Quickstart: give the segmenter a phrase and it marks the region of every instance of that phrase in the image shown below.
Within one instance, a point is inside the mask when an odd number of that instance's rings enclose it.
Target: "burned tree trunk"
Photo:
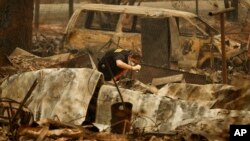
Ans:
[[[0,66],[4,65],[6,60],[5,61],[5,56],[10,54],[16,47],[19,47],[28,51],[32,48],[32,30],[33,8],[33,0],[0,0]]]

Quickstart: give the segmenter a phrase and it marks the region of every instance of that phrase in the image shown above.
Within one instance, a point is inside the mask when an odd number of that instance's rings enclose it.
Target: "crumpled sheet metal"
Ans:
[[[231,123],[232,124],[240,125],[242,124],[246,125],[249,124],[250,120],[249,116],[244,116],[240,115],[242,116],[229,117],[217,118],[201,118],[193,120],[193,122],[189,123],[180,126],[175,130],[186,140],[194,140],[198,135],[198,137],[201,136],[205,137],[208,141],[228,141],[229,139],[229,135],[230,131],[229,131]]]
[[[132,108],[132,118],[133,124],[137,126],[138,127],[145,127],[150,128],[147,130],[153,130],[155,122],[154,124],[152,121],[156,121],[156,115],[155,117],[156,111],[154,110],[158,109],[160,103],[161,97],[156,97],[152,94],[143,94],[142,92],[138,91],[128,90],[130,89],[119,88],[121,92],[124,102],[128,102],[132,103],[133,107]],[[116,87],[109,85],[103,85],[100,90],[98,96],[97,102],[96,119],[96,123],[111,125],[110,120],[111,122],[111,105],[118,102],[121,102],[121,100],[118,92],[116,88]]]
[[[76,124],[81,124],[85,117],[88,105],[98,82],[102,76],[102,74],[96,70],[85,68],[74,69],[64,68],[59,69],[55,68],[56,69],[46,69],[35,71],[27,72],[11,76],[10,78],[3,82],[1,86],[2,92],[0,96],[12,99],[21,102],[24,98],[29,89],[34,81],[34,80],[38,79],[38,84],[27,101],[26,103],[27,107],[31,110],[34,115],[34,120],[39,120],[45,118],[59,118],[60,121],[67,122],[72,122]]]
[[[226,95],[236,93],[238,93],[239,90],[240,89],[231,85],[217,84],[211,84],[201,85],[197,84],[181,83],[169,83],[164,86],[158,91],[157,95],[162,96],[166,96],[170,97],[174,99],[179,99],[191,101],[198,101],[196,100],[203,101],[211,101],[215,100],[222,95]]]
[[[212,84],[200,85],[196,84],[180,83],[171,83],[167,84],[160,89],[158,90],[157,95],[162,96],[166,96],[176,100],[178,99],[190,101],[194,101],[198,102],[202,105],[207,106],[214,109],[218,109],[239,110],[245,110],[249,111],[250,108],[249,103],[250,91],[250,87],[248,86],[249,80],[244,82],[243,80],[242,80],[238,82],[241,86],[245,85],[244,88],[237,86],[221,84]]]
[[[125,102],[129,102],[133,104],[132,111],[132,120],[131,118],[132,127],[143,129],[147,132],[153,132],[157,131],[162,132],[167,132],[173,130],[175,130],[178,126],[190,123],[192,123],[194,118],[203,118],[205,119],[214,118],[214,117],[223,119],[225,117],[250,116],[250,113],[247,111],[232,111],[224,109],[210,109],[209,106],[203,106],[195,101],[176,100],[165,97],[152,94],[142,94],[141,92],[120,88],[123,98]],[[121,102],[117,89],[113,86],[107,85],[103,85],[100,90],[98,98],[97,105],[96,123],[101,124],[105,124],[111,126],[111,105],[117,102]]]
[[[228,42],[225,47],[227,51],[232,50],[236,50],[240,48],[241,48],[241,44],[237,42],[230,39],[230,40],[226,38],[226,42]],[[218,49],[220,53],[222,53],[221,46],[221,34],[220,34],[218,35],[217,35],[213,37],[213,41],[212,41],[214,46]]]
[[[238,94],[229,94],[229,96],[226,96],[220,100],[219,100],[214,104],[213,108],[221,108],[231,110],[245,110],[249,111],[250,109],[249,98],[250,100],[250,81],[249,77],[248,77],[244,75],[237,75],[232,77],[231,84],[238,88],[240,88],[240,93]]]

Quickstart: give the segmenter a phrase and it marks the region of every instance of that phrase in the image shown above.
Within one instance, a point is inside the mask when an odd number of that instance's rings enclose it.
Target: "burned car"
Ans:
[[[112,40],[113,44],[113,47],[117,47],[140,50],[143,56],[143,63],[159,67],[170,68],[182,68],[205,67],[211,67],[213,60],[220,60],[221,58],[220,35],[218,31],[207,23],[202,19],[193,13],[175,10],[140,6],[118,5],[94,4],[85,4],[75,11],[70,20],[65,31],[64,48],[77,49],[87,48],[96,52],[101,52]],[[226,53],[228,58],[237,55],[241,52],[241,45],[230,40],[226,46]]]

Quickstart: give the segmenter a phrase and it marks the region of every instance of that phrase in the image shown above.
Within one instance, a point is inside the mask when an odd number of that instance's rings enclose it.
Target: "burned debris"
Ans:
[[[5,97],[16,101],[20,101],[24,98],[28,88],[32,85],[31,81],[24,81],[28,78],[31,80],[37,79],[38,84],[34,89],[30,97],[26,103],[35,120],[40,122],[39,126],[31,127],[22,127],[18,131],[19,136],[37,138],[43,133],[43,137],[54,138],[88,138],[91,133],[85,128],[93,125],[103,132],[110,132],[114,125],[118,123],[111,122],[113,117],[112,109],[112,105],[121,102],[116,87],[111,85],[103,85],[100,73],[91,69],[66,69],[44,69],[37,71],[28,72],[12,76],[7,80],[2,83],[1,88],[2,90],[1,97]],[[127,119],[130,130],[126,130],[126,134],[134,131],[143,134],[156,132],[162,132],[171,137],[171,131],[178,129],[176,132],[183,132],[185,125],[196,124],[195,127],[199,126],[198,122],[207,122],[206,119],[224,120],[230,124],[236,123],[236,120],[225,120],[225,118],[237,118],[239,123],[247,123],[241,116],[247,117],[249,112],[245,110],[244,104],[242,108],[238,107],[227,109],[227,104],[234,102],[236,104],[241,101],[242,103],[247,103],[247,99],[242,98],[243,95],[248,96],[248,92],[238,88],[221,84],[215,84],[199,85],[179,83],[171,83],[161,88],[153,95],[149,93],[143,93],[142,91],[120,88],[123,98],[123,100],[132,104],[131,111],[131,119]],[[98,92],[98,97],[95,97],[96,102],[96,114],[85,118],[94,118],[96,123],[89,125],[79,126],[84,120],[84,116],[89,112],[87,107],[93,94]],[[116,132],[123,133],[123,127],[116,127]],[[200,134],[207,138],[211,138],[211,133]],[[103,133],[92,135],[98,139]],[[218,132],[215,132],[213,136],[218,139]],[[115,109],[114,113],[118,112],[117,118],[121,116],[119,112]],[[47,118],[54,119],[54,122],[50,120],[42,121]],[[82,93],[83,90],[88,90],[89,93],[86,92]],[[60,83],[56,82],[61,79]]]
[[[170,9],[128,5],[92,4],[82,4],[74,13],[68,23],[63,35],[57,36],[47,36],[43,34],[36,34],[33,38],[34,49],[29,52],[17,47],[10,55],[6,56],[9,65],[0,68],[1,81],[0,86],[0,140],[123,140],[209,140],[229,140],[229,125],[236,124],[249,124],[250,108],[248,99],[250,94],[249,59],[250,34],[245,42],[226,37],[224,47],[221,43],[221,33],[202,18],[193,13]],[[114,80],[110,82],[105,81],[102,73],[97,70],[96,65],[103,54],[111,48],[119,48],[136,50],[142,53],[142,59],[140,63],[143,68],[138,72],[128,71],[125,76],[118,81]],[[228,84],[224,84],[222,66],[223,61],[222,51],[226,56]],[[122,1],[126,3],[135,3],[135,1]]]

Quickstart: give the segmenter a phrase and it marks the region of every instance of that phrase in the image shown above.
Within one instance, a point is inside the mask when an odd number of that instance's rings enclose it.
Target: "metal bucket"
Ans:
[[[130,128],[130,124],[132,113],[132,104],[128,102],[118,102],[120,103],[116,103],[111,106],[111,112],[112,116],[111,121],[111,132],[114,133],[120,134],[124,134],[128,132],[129,132]]]

